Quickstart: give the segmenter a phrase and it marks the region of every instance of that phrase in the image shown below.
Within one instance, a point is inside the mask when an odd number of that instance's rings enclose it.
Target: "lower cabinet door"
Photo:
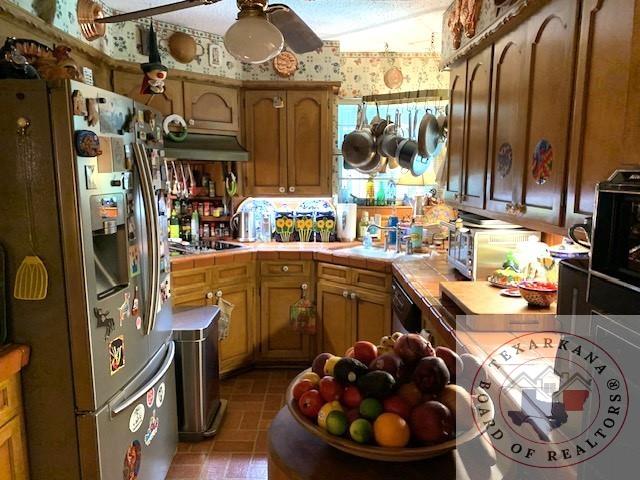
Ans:
[[[0,480],[28,480],[28,469],[26,449],[26,441],[21,416],[15,416],[0,428]]]
[[[382,336],[391,335],[391,298],[389,294],[373,293],[360,289],[350,292],[350,299],[352,303],[352,324],[354,328],[354,341],[366,340],[378,345]]]
[[[297,278],[286,279],[278,278],[261,281],[260,294],[260,317],[259,354],[261,360],[310,360],[312,354],[309,335],[294,330],[290,322],[290,308],[301,298],[302,284],[310,285],[309,278]],[[314,295],[307,288],[308,297]],[[313,301],[313,297],[308,299]]]
[[[354,343],[354,335],[351,316],[352,302],[349,297],[348,286],[321,281],[317,285],[317,294],[318,318],[320,327],[319,334],[319,350],[322,352],[327,352],[342,356],[345,352]]]
[[[224,373],[251,364],[254,359],[254,331],[253,320],[255,312],[254,305],[254,287],[246,284],[225,286],[213,292],[221,292],[223,299],[231,303],[233,307],[228,328],[228,336],[219,342],[220,373]],[[219,324],[219,331],[223,332],[223,326]]]

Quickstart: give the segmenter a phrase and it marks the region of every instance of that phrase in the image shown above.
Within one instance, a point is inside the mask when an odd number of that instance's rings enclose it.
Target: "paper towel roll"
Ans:
[[[337,206],[337,216],[336,220],[337,224],[337,235],[340,241],[354,241],[356,237],[357,221],[357,205],[352,203],[339,203]]]

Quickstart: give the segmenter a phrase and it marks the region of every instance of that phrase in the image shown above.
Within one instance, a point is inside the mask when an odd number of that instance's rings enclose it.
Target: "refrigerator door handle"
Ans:
[[[148,160],[144,145],[138,143],[134,143],[134,147],[135,157],[137,161],[141,179],[141,184],[146,215],[145,216],[146,229],[148,233],[148,243],[151,256],[150,281],[150,298],[147,303],[146,312],[146,325],[145,334],[148,335],[152,329],[155,322],[157,297],[158,293],[158,273],[159,267],[158,262],[157,219],[157,210],[155,204],[155,195],[148,165]]]
[[[127,409],[149,391],[167,372],[173,363],[175,355],[175,343],[172,341],[168,343],[168,351],[162,365],[158,371],[149,381],[130,396],[115,405],[111,409],[112,414],[116,415]]]

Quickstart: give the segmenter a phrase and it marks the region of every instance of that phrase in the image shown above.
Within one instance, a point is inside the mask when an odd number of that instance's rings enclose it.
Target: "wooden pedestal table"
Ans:
[[[413,462],[390,462],[374,461],[350,455],[328,445],[307,431],[295,421],[285,405],[273,420],[268,433],[268,480],[325,480],[329,479],[374,480],[402,479],[407,480],[423,480],[430,478],[445,480],[490,479],[499,477],[494,469],[495,457],[482,452],[480,462],[474,461],[472,469],[462,460],[458,450],[431,459]],[[478,458],[474,451],[473,459]],[[466,471],[473,472],[471,477]]]

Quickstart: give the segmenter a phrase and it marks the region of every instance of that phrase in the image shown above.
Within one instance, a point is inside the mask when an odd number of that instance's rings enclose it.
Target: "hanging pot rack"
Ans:
[[[446,89],[428,89],[424,90],[419,90],[393,93],[362,96],[362,101],[368,103],[377,103],[381,105],[390,104],[412,103],[426,101],[448,101],[449,97],[449,91]]]

